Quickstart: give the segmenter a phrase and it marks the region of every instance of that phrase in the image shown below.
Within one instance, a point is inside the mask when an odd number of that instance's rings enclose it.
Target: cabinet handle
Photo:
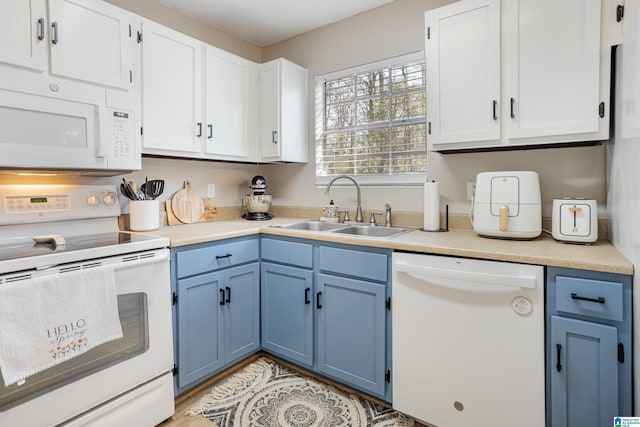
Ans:
[[[560,363],[562,345],[560,344],[556,344],[557,359],[556,366],[557,372],[561,372],[562,368],[561,361]]]
[[[604,297],[592,298],[580,296],[575,293],[571,293],[571,298],[575,300],[579,300],[597,303],[601,304],[605,304],[606,301]]]
[[[201,137],[202,135],[202,123],[198,122],[196,126],[197,128],[197,137]]]
[[[311,289],[310,288],[306,288],[305,291],[305,304],[310,304],[309,294]]]
[[[515,117],[514,110],[514,106],[515,100],[512,96],[510,99],[510,115],[513,120]]]
[[[497,121],[498,117],[497,116],[497,102],[498,101],[494,100],[492,102],[492,116],[493,120]]]
[[[42,40],[43,40],[45,36],[44,33],[45,30],[44,25],[44,18],[39,18],[37,21],[37,28],[38,26],[37,35],[37,39],[41,41]]]
[[[226,305],[225,304],[225,290],[223,289],[221,289],[219,290],[220,294],[220,300],[219,304],[222,306]]]
[[[218,260],[231,257],[233,255],[229,253],[228,253],[224,255],[216,255],[216,260]]]
[[[272,143],[276,144],[278,143],[278,139],[277,138],[278,132],[274,130],[273,132],[272,130]]]
[[[210,139],[214,138],[213,137],[213,126],[214,125],[211,124],[207,125],[208,130],[208,134],[207,138]]]
[[[231,303],[231,288],[229,287],[225,287],[227,295],[225,303],[229,304]]]
[[[58,42],[58,26],[57,22],[53,22],[51,25],[52,29],[52,41],[51,39],[52,44],[57,44]]]
[[[317,309],[321,309],[322,307],[320,300],[321,298],[322,292],[318,292],[316,296],[316,303]]]

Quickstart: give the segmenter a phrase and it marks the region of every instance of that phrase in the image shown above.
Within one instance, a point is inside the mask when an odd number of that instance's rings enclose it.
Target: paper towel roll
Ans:
[[[440,227],[440,203],[439,184],[434,181],[430,182],[425,182],[424,187],[424,229],[428,231],[438,231]]]

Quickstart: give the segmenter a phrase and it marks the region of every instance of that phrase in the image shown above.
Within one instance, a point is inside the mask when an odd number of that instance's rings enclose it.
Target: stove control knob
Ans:
[[[98,207],[98,206],[100,203],[100,199],[97,194],[91,193],[87,198],[87,205],[94,208]]]
[[[115,193],[111,192],[105,192],[104,194],[103,192],[102,202],[105,206],[110,207],[112,207],[116,202],[116,197]]]

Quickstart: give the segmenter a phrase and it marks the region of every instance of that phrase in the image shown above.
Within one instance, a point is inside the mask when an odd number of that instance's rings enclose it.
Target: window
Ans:
[[[316,183],[321,184],[327,183],[332,177],[343,174],[357,176],[362,183],[377,184],[401,184],[425,182],[427,170],[426,127],[426,85],[424,56],[422,52],[316,77]]]

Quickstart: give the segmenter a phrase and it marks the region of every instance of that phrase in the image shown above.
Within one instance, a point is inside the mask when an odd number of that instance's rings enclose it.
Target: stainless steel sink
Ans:
[[[276,228],[291,229],[296,230],[319,231],[331,231],[344,228],[348,226],[347,224],[341,223],[326,222],[315,220],[307,221],[289,224],[284,225],[274,226]]]
[[[416,229],[411,227],[394,227],[361,225],[327,222],[313,220],[301,222],[283,225],[273,226],[274,228],[278,228],[294,230],[302,230],[320,232],[326,232],[348,236],[359,237],[376,238],[380,239],[391,238]]]
[[[395,227],[377,226],[357,225],[353,225],[340,229],[334,231],[335,234],[340,234],[373,238],[390,238],[414,230],[414,228],[408,227]]]

